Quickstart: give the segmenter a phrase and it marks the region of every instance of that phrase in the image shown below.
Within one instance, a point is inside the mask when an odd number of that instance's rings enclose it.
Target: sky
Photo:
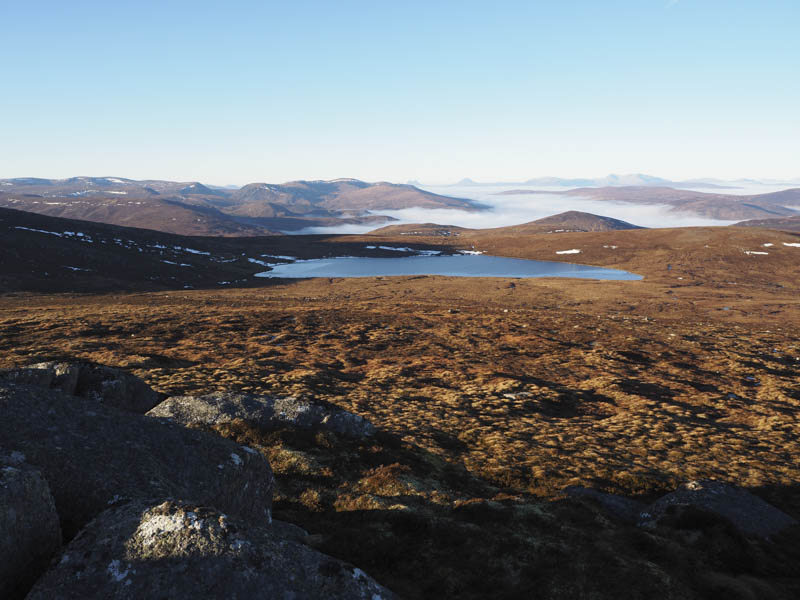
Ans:
[[[197,180],[218,185],[350,177],[373,181],[444,183],[467,177],[481,181],[519,181],[538,176],[587,177],[640,172],[671,178],[715,177],[800,178],[800,3],[796,0],[670,0],[480,1],[226,1],[140,0],[136,2],[0,0],[0,177],[65,177],[81,175]]]

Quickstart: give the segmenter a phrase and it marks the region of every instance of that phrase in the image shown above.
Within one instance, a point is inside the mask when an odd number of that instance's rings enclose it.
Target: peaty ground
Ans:
[[[219,432],[262,448],[270,457],[279,479],[276,513],[328,535],[318,541],[325,550],[371,568],[370,573],[405,596],[462,594],[456,584],[444,585],[453,573],[437,574],[437,585],[415,574],[421,565],[381,564],[372,545],[362,558],[329,524],[359,514],[361,524],[370,510],[387,523],[386,511],[450,509],[473,501],[518,502],[536,495],[552,501],[566,485],[579,484],[647,500],[693,478],[715,478],[744,486],[799,519],[800,439],[796,416],[800,401],[800,251],[792,234],[717,228],[521,236],[466,233],[455,239],[413,239],[420,242],[480,249],[498,255],[579,262],[626,269],[644,275],[644,280],[623,282],[558,279],[483,279],[419,277],[308,280],[275,284],[264,288],[83,295],[0,295],[0,368],[41,361],[81,358],[131,370],[159,391],[172,395],[226,390],[316,398],[359,413],[383,431],[372,445],[253,432],[244,425]],[[652,558],[679,589],[738,590],[744,598],[761,584],[730,583],[731,567],[714,563],[705,571],[678,565],[672,556]],[[620,561],[632,569],[643,542],[617,541]],[[501,596],[517,593],[505,566],[497,566],[504,582]],[[343,237],[347,241],[411,241],[407,236],[381,237]],[[569,524],[565,539],[576,539],[587,524]],[[669,538],[686,557],[697,551]],[[403,543],[426,554],[414,536]],[[508,514],[490,525],[502,533]],[[574,248],[582,253],[565,257],[554,252]],[[570,575],[548,595],[557,598]],[[417,532],[425,539],[433,533],[428,524]]]

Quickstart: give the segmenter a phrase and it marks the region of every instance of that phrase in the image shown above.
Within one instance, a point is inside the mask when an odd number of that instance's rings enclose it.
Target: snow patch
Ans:
[[[567,250],[559,251],[554,252],[559,255],[572,254],[578,254],[582,251],[579,249],[571,249]]]
[[[173,246],[174,249],[178,251],[183,251],[199,255],[210,255],[210,252],[202,251],[190,248],[183,247],[177,246]]]
[[[484,254],[484,251],[474,250],[458,250],[458,253],[464,255],[480,255]]]
[[[792,247],[800,247],[800,243],[791,243],[783,242],[784,247],[785,246]]]
[[[291,256],[274,255],[262,254],[263,255],[259,255],[263,258],[270,258],[284,260],[292,261],[297,260],[297,257]]]
[[[766,255],[770,254],[768,252],[758,251],[754,251],[744,250],[743,252],[748,255]]]
[[[64,235],[61,233],[43,230],[35,229],[22,226],[14,226],[15,229],[28,231],[54,235],[58,237],[62,237]]]
[[[414,250],[408,247],[400,247],[378,246],[366,246],[365,249],[378,249],[391,251],[406,252],[413,252]]]

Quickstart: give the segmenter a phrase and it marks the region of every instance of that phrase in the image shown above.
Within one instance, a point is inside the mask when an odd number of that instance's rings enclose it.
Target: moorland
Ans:
[[[86,360],[126,369],[166,396],[224,391],[299,397],[335,405],[365,417],[380,430],[372,440],[352,440],[291,430],[263,431],[242,422],[209,428],[264,452],[276,474],[275,515],[309,530],[308,544],[357,565],[403,597],[792,598],[799,594],[797,526],[767,540],[743,536],[723,520],[704,514],[643,529],[606,513],[592,499],[572,499],[564,489],[578,485],[645,503],[691,480],[710,479],[734,483],[800,520],[800,440],[796,415],[800,401],[800,235],[764,228],[588,229],[585,218],[495,230],[473,230],[440,226],[398,226],[359,236],[276,236],[260,238],[191,238],[85,223],[80,231],[95,241],[80,241],[74,222],[9,210],[0,215],[5,230],[0,267],[0,369],[49,360]],[[366,245],[478,251],[508,257],[568,261],[627,270],[644,276],[642,281],[416,277],[285,281],[252,277],[281,256],[371,255]],[[45,275],[57,267],[64,276],[57,286]],[[214,272],[195,277],[203,264]]]

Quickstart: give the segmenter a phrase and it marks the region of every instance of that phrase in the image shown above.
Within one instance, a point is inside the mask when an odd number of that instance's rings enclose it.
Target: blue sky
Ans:
[[[219,184],[345,177],[373,180],[443,182],[469,177],[480,180],[519,180],[541,175],[598,176],[611,172],[646,172],[668,177],[800,177],[800,3],[795,0],[639,0],[528,2],[359,2],[145,1],[127,2],[0,0],[0,177],[98,175],[196,180]]]

